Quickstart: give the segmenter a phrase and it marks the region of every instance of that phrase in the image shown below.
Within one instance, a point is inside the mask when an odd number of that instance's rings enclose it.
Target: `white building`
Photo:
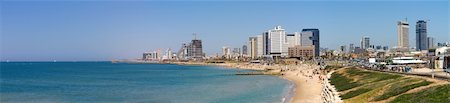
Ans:
[[[288,47],[287,49],[288,43],[286,39],[286,33],[284,29],[280,26],[276,26],[275,28],[268,31],[268,54],[274,56],[287,56],[288,54]]]
[[[395,64],[423,64],[427,62],[428,61],[422,61],[424,60],[417,59],[413,57],[395,57],[397,58],[393,58],[392,62]]]
[[[288,47],[294,47],[296,45],[300,45],[301,41],[300,43],[300,32],[294,32],[294,34],[287,34],[286,38],[287,36]]]
[[[258,53],[257,49],[258,51],[257,46],[257,37],[249,37],[248,46],[247,52],[248,54],[252,59],[257,58],[257,51]]]
[[[229,58],[231,58],[231,49],[228,47],[224,46],[223,48],[222,46],[222,52],[224,57]]]
[[[399,21],[397,24],[398,40],[398,47],[401,48],[409,48],[409,24],[405,21]]]
[[[263,56],[265,52],[263,51],[265,51],[264,48],[264,42],[263,35],[257,35],[256,39],[257,37],[256,44],[256,56],[258,57],[262,57]]]

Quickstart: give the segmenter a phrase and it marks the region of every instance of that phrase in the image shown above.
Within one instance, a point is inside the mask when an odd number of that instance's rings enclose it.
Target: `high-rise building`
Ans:
[[[270,51],[270,46],[269,42],[270,44],[269,32],[263,32],[262,36],[262,40],[263,44],[262,42],[263,46],[262,44],[263,48],[262,47],[263,51],[262,55],[269,55]]]
[[[256,50],[255,54],[256,52],[255,56],[256,54],[255,58],[258,57],[263,57],[261,56],[265,55],[265,50],[266,52],[265,47],[265,43],[264,38],[263,36],[265,35],[257,35],[256,38]]]
[[[349,43],[349,53],[353,53],[355,48],[354,46],[355,45],[351,43],[350,45]]]
[[[397,24],[398,40],[398,47],[401,48],[407,48],[405,49],[409,48],[409,24],[405,21],[399,21]]]
[[[223,48],[222,46],[222,53],[224,57],[229,58],[231,54],[231,51],[229,47],[224,46]]]
[[[428,49],[427,40],[427,26],[426,24],[427,22],[423,20],[419,20],[418,22],[417,20],[416,27],[416,50],[426,50]]]
[[[194,38],[196,39],[194,39],[189,43],[183,43],[182,46],[178,52],[178,59],[186,60],[187,59],[193,59],[197,60],[199,59],[203,59],[204,55],[203,51],[202,50],[202,42],[201,40]]]
[[[295,32],[292,34],[287,34],[287,35],[286,38],[287,36],[288,47],[292,47],[296,45],[300,45],[300,32]]]
[[[247,51],[248,51],[247,45],[243,45],[242,48],[242,55],[247,56],[248,55]]]
[[[427,44],[429,49],[435,48],[436,47],[435,43],[435,39],[432,37],[427,37]]]
[[[246,49],[248,50],[248,54],[252,59],[257,58],[258,48],[257,50],[258,46],[258,41],[257,43],[258,37],[249,37],[248,46],[250,48]]]
[[[361,42],[360,46],[361,45],[360,47],[363,49],[369,49],[370,47],[370,38],[366,36],[362,37],[362,38],[360,42]]]
[[[274,56],[287,56],[288,54],[288,47],[287,49],[288,43],[286,39],[286,33],[284,29],[280,26],[276,26],[275,28],[268,31],[268,39],[267,37],[268,43],[268,54]]]
[[[169,48],[166,53],[167,53],[166,56],[167,54],[167,59],[172,59],[173,53],[172,54],[172,50],[173,49]]]
[[[314,53],[315,51],[314,56],[318,57],[320,52],[320,48],[319,35],[319,29],[303,29],[301,33],[301,46],[314,46]]]
[[[234,57],[240,56],[241,52],[241,48],[233,48],[233,51],[232,52]]]
[[[192,45],[192,58],[198,59],[202,59],[204,57],[202,49],[202,41],[197,39],[193,39],[195,40],[192,40],[191,44],[192,43],[191,47]]]
[[[177,58],[180,60],[184,60],[188,59],[187,56],[188,58],[188,54],[190,54],[188,48],[190,48],[190,44],[184,43],[183,43],[181,48],[180,49],[177,54]]]

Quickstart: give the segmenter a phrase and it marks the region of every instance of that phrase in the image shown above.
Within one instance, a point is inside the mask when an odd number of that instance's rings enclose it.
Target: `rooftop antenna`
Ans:
[[[195,33],[191,34],[194,35],[194,40],[197,40],[197,34]]]
[[[405,17],[405,22],[407,22],[407,17]]]

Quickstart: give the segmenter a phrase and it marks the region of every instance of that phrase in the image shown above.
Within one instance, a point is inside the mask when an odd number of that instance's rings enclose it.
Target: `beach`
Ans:
[[[175,64],[190,65],[202,65],[221,66],[231,68],[243,69],[254,70],[267,70],[264,72],[272,72],[267,74],[272,74],[275,72],[279,72],[280,76],[290,81],[295,84],[295,88],[290,91],[294,94],[291,96],[291,100],[287,100],[288,102],[293,103],[319,103],[323,102],[321,95],[323,87],[323,83],[322,79],[327,77],[324,75],[319,73],[319,66],[315,65],[306,64],[292,65],[263,65],[259,64],[239,63],[221,63],[217,64],[211,63],[189,63],[183,62],[185,63],[177,63]]]

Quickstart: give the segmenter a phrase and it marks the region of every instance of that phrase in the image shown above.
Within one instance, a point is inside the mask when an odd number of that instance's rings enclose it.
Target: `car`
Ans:
[[[444,69],[445,72],[450,73],[450,68],[446,68],[448,69]]]

